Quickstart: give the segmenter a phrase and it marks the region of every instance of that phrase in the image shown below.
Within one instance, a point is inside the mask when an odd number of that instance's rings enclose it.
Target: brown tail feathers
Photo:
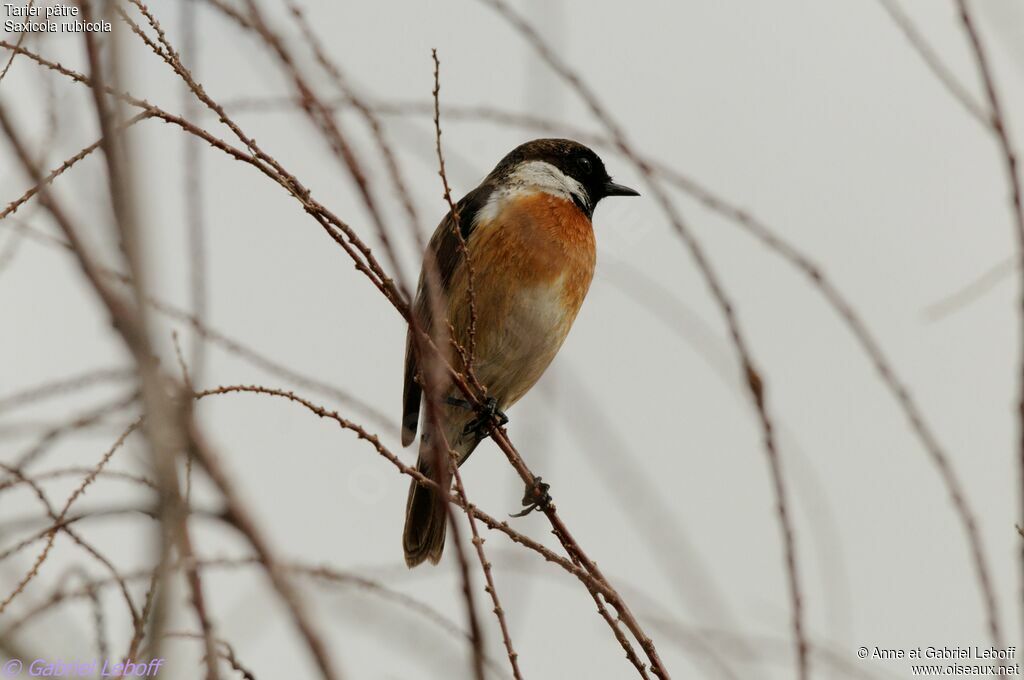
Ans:
[[[443,500],[438,492],[413,479],[410,484],[407,503],[405,525],[403,536],[403,548],[407,566],[411,568],[429,559],[434,565],[440,560],[444,546],[446,534],[446,514]],[[436,476],[431,474],[430,467],[421,457],[416,468],[427,477],[436,481]]]
[[[434,564],[438,563],[442,555],[446,536],[446,502],[437,491],[412,479],[409,488],[403,537],[403,549],[407,566],[412,568],[427,560]],[[451,433],[449,440],[459,456],[459,466],[465,461],[481,440],[475,435],[462,435],[465,417],[448,422],[446,428]],[[439,475],[433,474],[433,462],[428,462],[434,454],[428,443],[429,434],[422,437],[417,468],[425,476],[437,482]]]

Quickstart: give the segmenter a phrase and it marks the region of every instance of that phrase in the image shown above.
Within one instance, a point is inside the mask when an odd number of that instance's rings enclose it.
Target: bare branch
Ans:
[[[985,90],[990,109],[991,123],[994,130],[1002,156],[1011,198],[1011,209],[1018,248],[1017,267],[1020,278],[1020,318],[1022,338],[1024,338],[1024,202],[1017,158],[1009,135],[1001,101],[988,60],[987,55],[966,0],[957,0],[961,19],[975,56],[978,68]],[[1018,408],[1019,414],[1019,497],[1021,518],[1024,522],[1024,341],[1020,341],[1021,352],[1018,376],[1019,386]],[[1020,583],[1022,603],[1022,612],[1024,612],[1024,544],[1020,549]],[[997,636],[996,645],[1000,644]]]

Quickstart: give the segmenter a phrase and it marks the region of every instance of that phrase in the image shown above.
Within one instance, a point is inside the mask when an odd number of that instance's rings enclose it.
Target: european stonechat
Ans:
[[[539,139],[520,145],[503,158],[484,181],[456,204],[457,226],[451,211],[440,223],[427,246],[413,310],[421,329],[450,328],[463,348],[469,345],[471,325],[469,275],[456,227],[464,239],[472,268],[474,300],[476,315],[472,369],[487,391],[489,409],[501,416],[536,383],[558,352],[572,325],[591,283],[596,257],[592,218],[596,204],[607,196],[637,196],[637,191],[613,182],[598,155],[582,144],[565,139]],[[403,541],[406,564],[411,568],[428,559],[436,565],[442,554],[446,533],[444,500],[435,491],[412,480],[408,495]],[[478,416],[452,385],[442,385],[438,395],[444,395],[439,407],[444,435],[461,465],[487,433],[485,418]],[[410,327],[405,354],[402,442],[405,447],[415,438],[421,407],[423,380]],[[427,478],[439,479],[429,444],[434,434],[424,425],[417,467]],[[447,323],[433,324],[434,309],[447,312]],[[459,359],[450,351],[448,358],[457,367]],[[450,342],[435,342],[441,349]],[[430,290],[428,275],[435,282]]]

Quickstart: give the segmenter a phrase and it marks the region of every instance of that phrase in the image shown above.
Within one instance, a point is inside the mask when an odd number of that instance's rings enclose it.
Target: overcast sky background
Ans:
[[[692,176],[763,219],[820,264],[866,321],[948,451],[979,522],[1007,640],[1020,640],[1017,459],[1018,293],[1011,276],[957,314],[932,322],[925,309],[1015,252],[1006,179],[995,141],[943,87],[876,1],[623,3],[537,0],[516,4],[599,96],[639,150]],[[640,199],[608,199],[595,212],[599,264],[590,294],[561,353],[538,387],[510,412],[509,432],[531,467],[548,481],[564,521],[645,623],[674,677],[723,677],[706,655],[711,647],[740,677],[795,677],[782,546],[760,434],[718,311],[686,250],[626,159],[601,151],[614,178],[645,193]],[[848,668],[814,657],[814,677],[908,677],[907,663],[857,660],[856,647],[972,646],[990,643],[965,536],[934,466],[848,329],[803,276],[723,218],[673,193],[733,299],[767,387],[793,509],[808,636]],[[348,410],[396,450],[405,327],[398,315],[292,198],[251,168],[203,148],[210,325],[291,367],[349,391],[391,417],[390,430]],[[356,438],[285,402],[240,394],[201,402],[198,417],[281,556],[370,575],[466,624],[451,545],[440,567],[405,571],[400,545],[407,480]],[[430,102],[433,46],[442,59],[442,102],[546,116],[600,132],[578,98],[494,11],[477,2],[320,2],[303,3],[330,53],[367,97],[378,102]],[[64,252],[26,239],[0,277],[0,394],[127,359],[86,284]],[[580,583],[493,533],[486,541],[525,677],[621,678],[635,674]],[[468,678],[467,646],[415,614],[351,588],[304,588],[337,664],[352,678]],[[183,136],[168,125],[146,121],[133,133],[154,292],[183,307],[189,306],[187,229],[182,199]],[[314,677],[314,667],[263,576],[249,568],[211,572],[206,580],[214,625],[258,678]],[[377,244],[355,189],[301,111],[237,111],[240,125],[370,243]],[[217,101],[290,94],[288,82],[266,50],[208,8],[199,6],[197,76]],[[42,137],[51,85],[60,126],[44,163],[50,168],[97,137],[89,92],[19,59],[0,86],[0,99],[26,129]],[[1024,134],[1024,5],[1013,0],[986,0],[973,6],[1017,142]],[[453,118],[442,120],[450,180],[459,196],[474,187],[505,153],[537,132]],[[427,116],[385,117],[426,234],[445,213]],[[900,2],[972,96],[983,99],[974,62],[952,2]],[[59,194],[79,214],[92,242],[113,258],[102,160],[88,159],[58,182]],[[496,517],[517,509],[522,483],[489,441],[462,470],[470,498]],[[89,609],[78,605],[41,620],[19,641],[50,657],[95,657]],[[142,517],[84,522],[82,530],[127,570],[150,565],[153,524]],[[348,111],[341,116],[400,239],[406,278],[415,277],[420,260],[365,126]],[[129,90],[173,111],[182,111],[180,87],[164,64],[133,41]],[[0,416],[0,425],[54,422],[126,390],[122,383]],[[119,430],[111,425],[63,442],[34,469],[95,464]],[[237,383],[288,384],[213,347],[198,387]],[[99,577],[103,570],[63,537],[21,606],[40,601],[72,563]],[[197,520],[197,550],[206,557],[246,555],[245,544],[211,521]],[[80,509],[139,505],[144,497],[124,482],[100,480],[79,503]],[[29,43],[51,58],[85,71],[81,39],[61,34]],[[5,146],[0,158],[0,204],[19,196],[28,183]],[[175,642],[164,678],[196,678],[198,645]],[[121,654],[130,629],[114,590],[104,595],[115,654]],[[38,546],[0,565],[4,595],[16,584],[38,554]],[[39,514],[32,494],[0,494],[0,518]],[[501,638],[476,578],[489,652],[505,670]],[[150,5],[176,44],[182,43],[177,2]],[[9,431],[0,441],[0,461],[16,460],[34,437]],[[112,462],[113,469],[145,470],[145,452],[136,440]],[[554,546],[544,517],[512,520],[517,529]],[[265,3],[290,41],[297,33],[277,3]],[[58,507],[78,479],[46,485]],[[18,216],[54,234],[50,220],[26,207]],[[159,341],[171,367],[170,324],[163,323]],[[202,124],[228,138],[211,115]],[[195,628],[186,608],[177,627]],[[196,504],[213,497],[200,483]],[[0,223],[0,247],[12,234]]]

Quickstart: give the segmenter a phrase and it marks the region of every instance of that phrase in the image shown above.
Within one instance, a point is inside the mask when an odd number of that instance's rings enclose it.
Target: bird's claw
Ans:
[[[523,517],[535,510],[546,510],[552,500],[549,493],[550,485],[542,481],[541,477],[535,476],[532,484],[527,484],[524,493],[522,501],[524,508],[521,512],[509,514],[513,517]]]
[[[509,420],[506,414],[498,408],[497,400],[490,396],[483,405],[476,409],[477,417],[470,421],[463,429],[463,435],[474,433],[481,436],[486,436],[488,427],[492,420],[496,418],[498,427],[506,424]]]

